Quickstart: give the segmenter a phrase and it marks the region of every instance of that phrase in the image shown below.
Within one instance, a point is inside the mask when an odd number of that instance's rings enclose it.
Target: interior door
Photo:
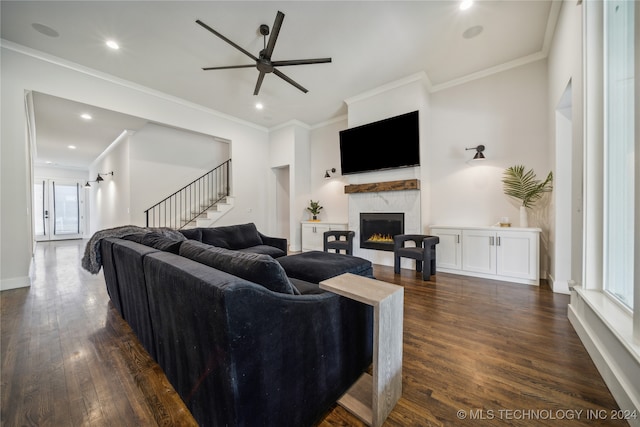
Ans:
[[[83,232],[83,216],[80,209],[83,204],[82,183],[71,180],[60,180],[36,178],[34,182],[34,203],[33,207],[34,227],[36,241],[60,240],[65,239],[81,239]]]

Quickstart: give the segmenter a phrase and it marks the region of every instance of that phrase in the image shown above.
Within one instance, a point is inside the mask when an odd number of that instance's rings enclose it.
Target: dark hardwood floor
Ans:
[[[376,278],[405,286],[403,395],[384,426],[443,426],[474,425],[557,426],[628,425],[623,421],[612,420],[610,413],[618,407],[567,319],[568,295],[553,294],[546,286],[533,287],[438,273],[431,282],[423,282],[418,274],[408,269],[394,276],[392,267],[375,266]],[[31,287],[1,292],[1,426],[192,426],[194,420],[157,365],[142,348],[131,330],[109,303],[102,274],[93,276],[79,267],[85,240],[38,244],[35,256],[35,277]],[[361,422],[336,405],[318,426],[363,426]]]

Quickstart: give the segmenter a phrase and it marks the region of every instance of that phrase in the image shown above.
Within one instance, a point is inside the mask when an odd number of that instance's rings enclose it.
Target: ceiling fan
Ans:
[[[238,65],[215,67],[206,67],[202,70],[213,70],[257,67],[259,74],[253,95],[258,95],[264,78],[266,73],[273,73],[305,93],[309,92],[308,90],[281,72],[276,67],[325,63],[331,63],[331,58],[302,59],[298,60],[271,61],[271,58],[285,15],[279,10],[270,33],[269,25],[262,24],[258,29],[264,40],[264,48],[259,53],[257,57],[230,40],[200,20],[196,20],[197,25],[198,24],[245,54],[255,61],[255,64],[245,65]],[[265,40],[267,35],[269,35],[269,41]]]

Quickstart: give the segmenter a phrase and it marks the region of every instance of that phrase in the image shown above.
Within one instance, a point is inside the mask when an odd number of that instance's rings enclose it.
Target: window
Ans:
[[[634,173],[634,116],[634,1],[624,0],[612,0],[604,2],[604,150],[604,291],[630,309],[633,309],[634,289]]]

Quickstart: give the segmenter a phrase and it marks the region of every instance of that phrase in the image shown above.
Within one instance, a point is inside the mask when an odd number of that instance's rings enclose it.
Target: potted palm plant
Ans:
[[[528,216],[527,209],[533,207],[538,200],[547,192],[551,192],[553,188],[552,184],[553,176],[551,171],[543,182],[537,179],[533,169],[526,171],[524,165],[515,165],[504,170],[502,181],[505,194],[519,200],[520,204],[520,227],[528,227]]]
[[[317,216],[322,208],[324,207],[320,206],[319,201],[316,201],[310,200],[310,204],[307,208],[307,210],[311,212],[313,220],[315,221],[317,220]]]

